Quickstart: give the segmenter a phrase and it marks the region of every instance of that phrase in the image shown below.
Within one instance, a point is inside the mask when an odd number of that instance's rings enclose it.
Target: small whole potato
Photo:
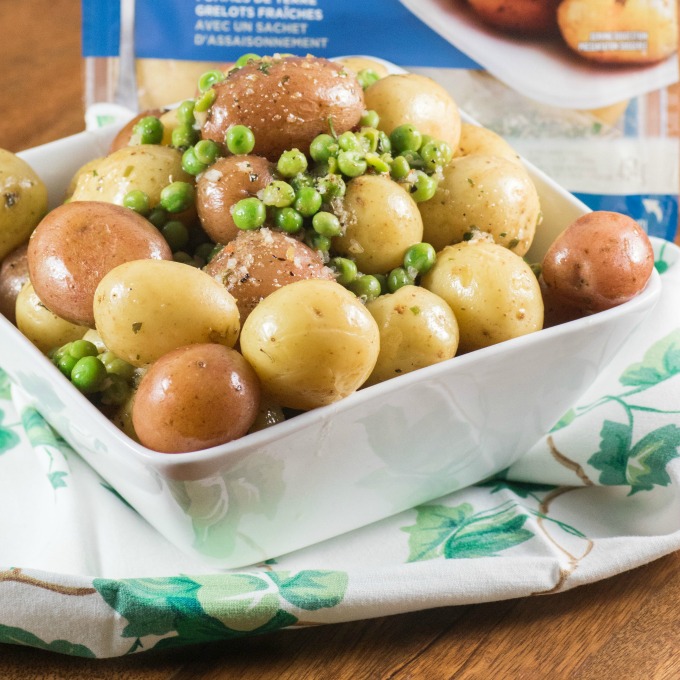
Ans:
[[[562,0],[468,0],[470,6],[485,23],[506,33],[526,35],[543,35],[557,32],[557,7]]]
[[[8,254],[25,242],[47,211],[48,204],[47,190],[44,183],[25,160],[6,150],[0,148],[0,260],[4,259]]]
[[[273,292],[257,306],[243,324],[240,340],[241,351],[258,375],[264,391],[282,406],[297,409],[308,410],[335,402],[356,391],[366,380],[374,368],[379,352],[379,332],[376,322],[366,308],[352,293],[336,282],[317,279],[308,279],[290,284]]]
[[[16,323],[16,300],[23,286],[29,279],[27,256],[27,250],[28,244],[25,243],[10,253],[2,262],[0,266],[0,313],[13,323]]]
[[[119,357],[138,367],[152,363],[168,352],[184,345],[211,342],[231,347],[236,343],[240,327],[239,314],[235,299],[225,288],[206,273],[189,265],[172,261],[147,259],[127,262],[112,269],[101,280],[95,291],[93,308],[96,328],[107,348]]]
[[[223,144],[228,128],[240,123],[252,129],[255,139],[254,153],[275,161],[283,151],[296,148],[306,153],[312,140],[319,134],[334,132],[338,135],[357,126],[365,108],[363,91],[354,73],[339,64],[320,58],[287,56],[250,62],[241,68],[229,72],[226,79],[214,86],[216,96],[202,129],[202,137]]]
[[[154,144],[125,146],[102,159],[95,167],[96,172],[87,172],[79,174],[71,201],[98,201],[122,205],[125,195],[132,190],[140,190],[147,194],[151,209],[160,203],[161,190],[176,180],[193,184],[195,179],[182,169],[182,153],[176,148]],[[175,218],[188,221],[195,217],[195,213],[192,209],[187,215],[181,214]]]
[[[423,239],[439,250],[447,245],[460,242],[479,232],[489,233],[495,242],[511,250],[518,255],[525,255],[534,239],[536,228],[541,219],[540,201],[536,188],[526,170],[518,163],[500,157],[474,154],[453,159],[444,169],[442,178],[433,197],[429,200],[418,204],[423,221],[424,232]]]
[[[131,210],[108,203],[89,201],[79,201],[61,205],[49,213],[38,225],[30,238],[27,255],[30,277],[37,294],[46,306],[58,316],[78,325],[94,326],[93,302],[95,289],[103,276],[114,267],[124,262],[148,258],[169,260],[173,257],[169,246],[158,230],[148,221]]]
[[[541,276],[546,287],[556,299],[587,314],[608,309],[628,301],[644,289],[654,268],[654,252],[648,236],[635,220],[623,214],[606,211],[596,211],[582,215],[557,237],[544,256]]]
[[[461,120],[458,106],[446,90],[433,80],[420,74],[410,73],[406,74],[392,74],[380,79],[368,87],[365,92],[366,108],[377,112],[380,118],[379,128],[388,134],[401,124],[412,123],[421,133],[446,142],[454,151],[458,146],[461,130]]]
[[[521,159],[517,153],[505,139],[495,132],[482,126],[469,123],[463,122],[461,128],[461,134],[458,148],[454,151],[454,157],[458,157],[476,155],[497,156],[513,162],[521,163]]]
[[[333,247],[339,254],[354,259],[360,271],[368,274],[385,273],[402,264],[405,251],[412,245],[423,240],[423,222],[417,204],[405,189],[385,175],[363,175],[349,181],[341,209],[336,211],[343,229],[343,235],[333,238]]]
[[[445,247],[438,255],[434,267],[423,277],[422,285],[445,300],[453,311],[458,323],[460,335],[459,351],[464,353],[540,330],[543,324],[543,304],[538,281],[530,266],[520,257],[504,247],[486,240],[477,239]]]
[[[46,354],[52,350],[60,347],[69,342],[82,338],[88,329],[86,327],[74,324],[52,313],[42,302],[36,293],[31,283],[27,282],[22,288],[16,300],[16,307],[15,311],[17,328],[41,351]]]
[[[260,386],[256,375],[244,358],[236,350],[217,344],[207,343],[180,347],[164,355],[152,365],[141,380],[132,405],[132,421],[136,435],[144,446],[160,452],[176,453],[200,450],[229,442],[246,434],[257,417],[260,400]]]
[[[199,219],[204,230],[216,243],[226,244],[237,236],[240,232],[233,220],[230,208],[241,200],[255,195],[273,181],[273,166],[267,159],[257,156],[234,155],[220,158],[205,172],[198,177],[196,188],[196,206]]]
[[[222,284],[236,299],[242,324],[259,302],[275,290],[296,281],[312,278],[334,280],[333,271],[326,266],[320,253],[288,235],[265,228],[254,231],[240,232],[238,236],[227,244],[204,268],[207,273]]]
[[[380,350],[376,365],[365,384],[370,385],[452,358],[456,353],[459,340],[458,325],[454,314],[449,306],[443,299],[426,289],[418,286],[405,285],[392,294],[382,295],[367,303],[366,307],[378,324],[380,335]]]

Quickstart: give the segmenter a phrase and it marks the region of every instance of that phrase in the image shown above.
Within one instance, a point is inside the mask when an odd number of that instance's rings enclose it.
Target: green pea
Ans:
[[[99,356],[100,361],[103,363],[106,370],[109,375],[116,375],[127,381],[131,381],[134,375],[135,367],[117,356],[113,352],[107,351]]]
[[[396,181],[405,179],[408,175],[411,169],[407,159],[401,155],[393,159],[390,168],[391,175]]]
[[[266,219],[266,209],[264,203],[255,197],[250,197],[239,201],[232,207],[231,213],[234,223],[239,229],[246,230],[253,230],[257,229],[263,225]]]
[[[55,365],[56,365],[61,358],[67,353],[70,348],[71,343],[66,343],[65,345],[55,348],[54,348],[47,353],[49,357]]]
[[[324,211],[319,211],[312,217],[312,226],[315,232],[324,236],[330,237],[339,236],[342,232],[342,228],[339,219],[332,213]]]
[[[331,238],[313,231],[308,231],[305,236],[305,243],[314,250],[326,253],[330,250],[331,244]]]
[[[163,138],[164,127],[161,121],[156,116],[145,116],[136,123],[133,128],[133,134],[134,138],[138,139],[140,144],[159,144]]]
[[[68,353],[66,353],[59,358],[56,364],[59,369],[66,377],[70,379],[72,371],[74,367],[79,360],[78,358],[74,357]]]
[[[177,148],[187,148],[194,144],[198,138],[198,132],[193,128],[191,124],[186,124],[182,123],[171,132],[171,145]]]
[[[320,208],[322,204],[322,198],[320,193],[315,189],[311,187],[301,187],[297,195],[293,206],[299,213],[305,217],[310,217],[316,213]]]
[[[290,207],[285,207],[276,210],[274,214],[274,222],[276,226],[283,231],[289,233],[296,233],[303,227],[303,216],[296,210]]]
[[[194,149],[194,153],[198,161],[206,165],[210,165],[214,163],[219,154],[219,145],[214,141],[206,139],[202,139],[195,144]]]
[[[330,173],[316,180],[316,188],[321,195],[325,202],[329,202],[334,199],[344,197],[346,190],[346,184],[340,175]]]
[[[188,266],[197,267],[199,266],[195,258],[189,253],[185,251],[180,251],[173,252],[173,261],[188,265]]]
[[[387,275],[383,274],[374,274],[374,276],[379,283],[380,286],[381,294],[385,294],[389,293],[387,282]]]
[[[423,144],[420,150],[420,154],[429,170],[435,171],[438,166],[441,167],[447,165],[451,160],[453,153],[451,148],[446,142],[434,140]]]
[[[208,165],[200,161],[196,155],[195,147],[190,147],[186,149],[182,155],[182,167],[184,171],[191,175],[196,176],[205,171]]]
[[[377,151],[380,153],[385,153],[389,154],[392,150],[392,146],[388,135],[384,131],[380,130],[378,134],[378,146]]]
[[[189,208],[194,204],[195,196],[195,191],[193,185],[182,181],[175,181],[163,188],[160,195],[160,205],[170,213],[179,213]]]
[[[299,149],[291,149],[293,150],[284,151],[277,163],[277,172],[284,177],[293,177],[306,171],[308,164],[306,156]]]
[[[404,150],[401,155],[405,158],[409,165],[411,169],[422,169],[425,167],[425,163],[420,155],[417,151],[411,150]]]
[[[400,288],[406,285],[413,285],[413,280],[405,269],[401,267],[392,270],[387,277],[387,285],[389,292],[393,293]]]
[[[177,118],[179,122],[185,124],[192,125],[195,121],[194,111],[195,101],[191,99],[182,102],[177,108]]]
[[[366,127],[377,128],[380,120],[379,115],[375,110],[368,110],[364,111],[360,120],[360,125]]]
[[[337,272],[336,281],[341,284],[347,286],[357,277],[358,271],[356,263],[348,258],[336,257],[331,260],[329,264]]]
[[[357,79],[359,83],[363,89],[367,89],[371,85],[379,80],[380,78],[379,74],[375,70],[368,68],[360,70],[357,74]]]
[[[302,173],[290,179],[289,183],[292,185],[297,195],[302,187],[314,187],[315,183],[313,179],[308,173]]]
[[[86,356],[98,356],[98,350],[95,344],[89,341],[82,339],[80,339],[69,343],[68,354],[76,359],[82,358]]]
[[[338,155],[338,166],[340,171],[346,176],[353,178],[364,174],[368,166],[366,160],[360,156],[356,151],[341,151]]]
[[[235,64],[235,68],[241,68],[246,65],[251,61],[260,61],[261,57],[254,53],[246,53],[238,58]]]
[[[225,144],[230,153],[237,155],[249,154],[253,151],[255,144],[255,138],[254,134],[250,128],[244,125],[232,125],[227,131],[225,138]]]
[[[430,176],[417,169],[415,182],[411,189],[411,197],[417,202],[423,202],[432,198],[436,192],[437,186],[437,180],[432,176]]]
[[[422,242],[415,244],[409,247],[405,253],[403,263],[404,267],[409,273],[414,272],[421,275],[427,273],[436,262],[436,252],[434,248],[431,244]]]
[[[102,389],[101,400],[102,403],[108,405],[114,405],[118,406],[123,404],[128,398],[130,394],[130,388],[127,382],[122,378],[114,374],[108,376],[107,385]]]
[[[361,144],[362,150],[365,152],[377,152],[379,141],[379,131],[374,128],[366,127],[361,129],[357,136]]]
[[[276,180],[265,187],[261,195],[261,199],[266,206],[271,206],[281,208],[289,206],[295,201],[296,196],[295,191],[291,185],[284,181]]]
[[[194,258],[201,259],[204,263],[208,263],[214,255],[216,245],[212,242],[204,242],[197,246],[194,252]]]
[[[373,168],[376,172],[381,173],[389,173],[391,168],[389,164],[381,157],[377,154],[373,153],[368,153],[365,157],[368,166]]]
[[[143,191],[136,189],[128,192],[123,198],[123,206],[132,210],[141,215],[147,215],[150,208],[150,203],[149,196]]]
[[[412,123],[406,123],[399,126],[392,131],[389,138],[393,149],[399,153],[407,150],[416,151],[420,148],[422,141],[422,136]]]
[[[160,229],[161,233],[167,242],[173,252],[179,251],[185,249],[189,241],[189,232],[186,226],[179,220],[170,220]]]
[[[92,393],[101,389],[107,376],[107,371],[103,364],[97,357],[91,356],[87,356],[78,359],[71,372],[71,382],[81,391],[85,393]]]
[[[213,87],[215,84],[220,82],[225,79],[225,74],[221,71],[217,69],[213,69],[205,72],[199,77],[198,84],[198,88],[199,92],[204,93]]]
[[[361,143],[356,134],[350,131],[346,131],[339,136],[337,141],[339,148],[343,151],[355,151],[359,153],[363,152],[364,148]]]
[[[347,287],[358,297],[363,299],[368,302],[379,297],[382,291],[381,283],[377,277],[369,274],[364,274],[354,279]]]
[[[195,102],[194,111],[201,113],[207,111],[211,107],[214,102],[216,97],[216,93],[213,87],[202,94]]]
[[[318,163],[326,163],[331,156],[338,152],[338,143],[330,134],[319,134],[319,135],[313,139],[310,145],[310,155],[313,160]]]
[[[158,206],[151,210],[151,211],[147,217],[147,220],[153,224],[159,230],[168,220],[168,215],[167,211],[162,208]]]

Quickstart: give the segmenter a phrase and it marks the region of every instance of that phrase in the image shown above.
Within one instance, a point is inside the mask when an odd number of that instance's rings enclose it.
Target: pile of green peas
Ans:
[[[442,169],[452,159],[453,151],[447,143],[423,134],[411,123],[400,125],[388,135],[379,129],[379,115],[370,110],[363,113],[358,132],[346,131],[337,136],[329,119],[329,133],[319,134],[311,143],[306,153],[298,149],[285,150],[276,162],[275,179],[256,196],[243,199],[230,208],[232,217],[238,229],[248,231],[271,225],[286,233],[297,236],[313,249],[321,252],[327,262],[336,272],[338,281],[366,300],[413,283],[433,265],[435,256],[433,247],[426,243],[414,244],[405,255],[403,266],[383,275],[365,275],[357,271],[356,265],[351,259],[331,256],[332,238],[342,234],[343,226],[333,210],[334,202],[344,197],[347,181],[365,174],[382,174],[405,187],[416,202],[426,201],[434,196]],[[189,174],[197,176],[204,172],[224,154],[245,155],[252,153],[255,147],[255,138],[251,129],[243,125],[234,125],[227,131],[223,145],[201,138],[196,118],[206,112],[215,100],[214,86],[229,75],[215,68],[202,74],[198,82],[198,97],[181,102],[177,110],[178,126],[172,130],[171,144],[182,151],[182,167]],[[166,238],[177,260],[200,267],[207,263],[221,246],[205,242],[199,244],[191,255],[187,251],[191,236],[186,226],[172,215],[190,208],[195,200],[194,187],[185,182],[174,182],[163,189],[159,206],[149,211],[148,198],[138,191],[129,192],[123,203],[148,218]],[[148,115],[136,124],[133,134],[140,143],[161,143],[164,135],[163,123],[157,118]],[[380,78],[371,68],[358,73],[360,83],[364,89]],[[258,62],[263,58],[255,54],[245,54],[235,64],[233,69],[238,69],[253,61]]]
[[[136,368],[108,351],[100,353],[96,345],[88,340],[80,339],[66,344],[50,352],[50,359],[80,392],[89,395],[96,395],[102,404],[114,406],[123,404],[130,396]]]

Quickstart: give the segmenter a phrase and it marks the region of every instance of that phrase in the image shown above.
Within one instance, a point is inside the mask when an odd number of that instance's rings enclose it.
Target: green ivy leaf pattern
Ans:
[[[620,377],[620,381],[624,386],[651,387],[680,373],[680,329],[677,329],[670,334],[653,345],[645,354],[642,362],[631,365]]]
[[[510,481],[503,479],[492,478],[484,482],[479,483],[475,486],[482,487],[490,487],[490,493],[497,493],[503,490],[507,490],[519,497],[525,499],[530,498],[535,498],[537,493],[553,491],[556,487],[555,485],[514,481]]]
[[[20,441],[19,435],[10,428],[1,425],[4,419],[4,411],[0,409],[0,456],[16,446],[17,446]]]
[[[23,645],[50,651],[57,653],[88,658],[95,658],[95,654],[88,648],[81,644],[74,643],[64,640],[55,640],[49,643],[45,642],[29,631],[16,627],[12,627],[0,624],[0,643],[14,644]]]
[[[680,428],[673,424],[664,426],[650,432],[632,446],[632,425],[613,422],[606,420],[603,425],[600,435],[600,448],[587,462],[601,472],[599,482],[604,485],[631,485],[631,494],[643,490],[651,490],[656,485],[666,486],[671,482],[665,468],[670,461],[679,456],[680,438]]]
[[[278,587],[283,598],[298,608],[310,611],[337,606],[343,600],[348,583],[347,574],[343,572],[327,571],[304,570],[295,573],[285,572],[272,572],[270,575],[273,581]]]
[[[4,370],[0,368],[0,399],[9,400],[11,399],[11,382],[8,375]]]
[[[568,426],[575,420],[576,416],[576,411],[572,408],[565,413],[551,429],[551,432],[554,432]]]
[[[433,559],[438,557],[451,558],[470,558],[496,556],[500,552],[524,542],[533,537],[533,533],[523,527],[528,518],[528,514],[518,513],[516,504],[507,504],[491,510],[475,513],[473,508],[468,502],[454,507],[439,505],[427,505],[416,507],[416,524],[402,529],[409,533],[409,562]]]
[[[68,475],[68,473],[61,471],[56,471],[48,474],[48,478],[53,489],[64,488],[67,486],[65,479]]]

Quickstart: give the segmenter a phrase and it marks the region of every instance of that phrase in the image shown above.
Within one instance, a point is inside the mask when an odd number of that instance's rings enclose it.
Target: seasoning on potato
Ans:
[[[119,264],[132,260],[146,259],[167,260],[172,258],[171,250],[159,231],[145,219],[131,210],[108,203],[92,201],[75,201],[60,206],[49,213],[36,228],[29,241],[27,257],[30,277],[38,297],[56,315],[73,323],[90,327],[94,326],[93,304],[95,289],[104,275]]]
[[[132,403],[132,421],[136,435],[142,444],[154,450],[169,453],[188,452],[207,448],[231,441],[246,434],[257,417],[260,403],[260,386],[256,375],[243,356],[233,349],[214,343],[202,344],[198,343],[178,348],[162,356],[149,369],[141,380]]]
[[[554,241],[544,256],[541,276],[546,287],[555,298],[580,311],[584,315],[611,308],[630,300],[644,289],[654,269],[654,255],[651,243],[646,233],[632,218],[618,213],[606,211],[594,211],[577,219]]]
[[[276,161],[284,151],[296,148],[302,150],[308,149],[312,140],[321,133],[333,133],[339,135],[355,127],[359,122],[365,106],[363,91],[353,72],[338,64],[322,58],[285,56],[252,61],[240,68],[230,71],[224,80],[213,85],[215,97],[201,131],[202,137],[223,144],[228,129],[235,125],[244,125],[251,129],[255,137],[254,153]]]

